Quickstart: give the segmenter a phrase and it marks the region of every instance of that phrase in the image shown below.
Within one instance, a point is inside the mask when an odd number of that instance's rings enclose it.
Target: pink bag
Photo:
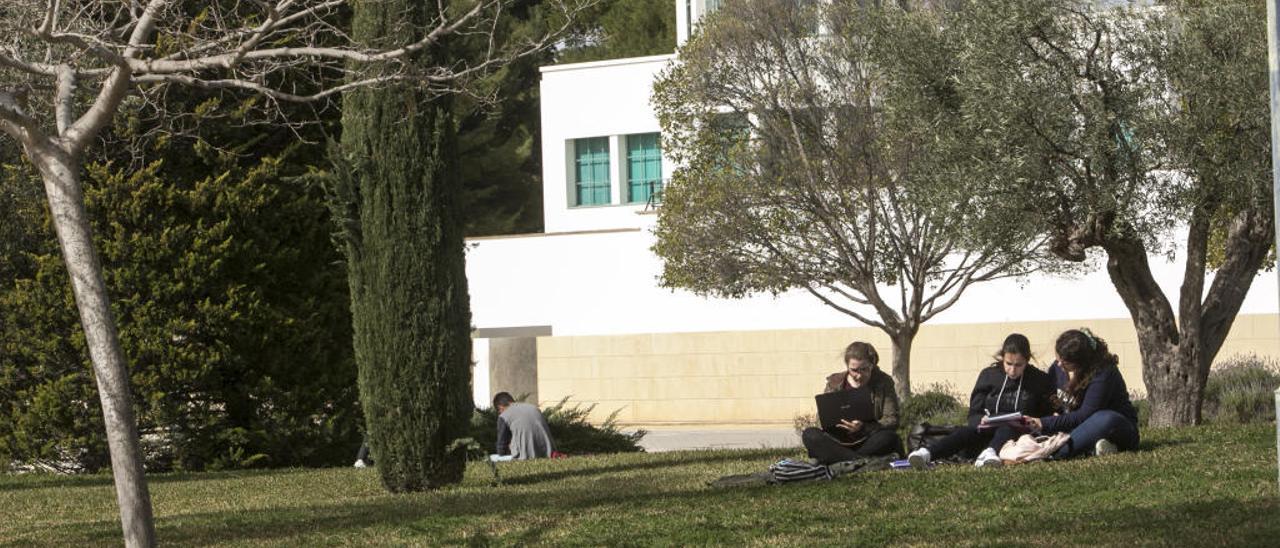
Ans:
[[[1042,436],[1034,437],[1029,434],[1022,435],[1016,440],[1010,440],[1003,445],[998,453],[1002,461],[1013,463],[1022,463],[1045,459],[1060,449],[1070,438],[1066,432],[1060,432],[1050,436]]]

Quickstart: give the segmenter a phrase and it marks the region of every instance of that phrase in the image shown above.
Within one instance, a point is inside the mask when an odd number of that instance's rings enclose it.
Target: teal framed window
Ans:
[[[656,201],[662,189],[662,171],[659,133],[626,135],[627,187],[627,203],[646,203],[653,197]]]
[[[608,137],[574,139],[575,200],[574,204],[578,206],[599,205],[606,205],[610,203],[610,158]]]

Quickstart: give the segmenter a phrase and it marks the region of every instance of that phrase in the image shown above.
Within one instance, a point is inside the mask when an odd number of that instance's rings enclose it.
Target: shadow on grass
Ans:
[[[1274,519],[1280,510],[1280,498],[1273,497],[1248,500],[1222,499],[1136,507],[1099,508],[1089,512],[1070,514],[1052,512],[1037,517],[1034,528],[1028,528],[1021,518],[986,525],[979,537],[984,544],[1039,545],[1114,545],[1134,544],[1168,546],[1192,546],[1225,545],[1253,546],[1274,545],[1280,534],[1280,520]]]
[[[700,491],[670,491],[670,486],[646,482],[633,484],[626,472],[759,460],[762,470],[778,452],[774,449],[704,453],[668,453],[655,460],[615,463],[604,461],[569,470],[538,471],[522,475],[513,471],[526,463],[511,463],[503,471],[505,486],[489,487],[463,485],[431,493],[380,496],[372,500],[356,498],[247,511],[243,509],[164,516],[157,519],[158,536],[167,544],[202,545],[236,542],[288,542],[302,535],[338,535],[370,528],[388,529],[437,542],[463,543],[484,545],[489,542],[534,544],[546,542],[562,526],[555,513],[583,512],[612,505],[628,505],[649,499],[681,499],[690,496],[717,498],[717,494]],[[67,545],[95,544],[119,538],[119,524],[114,519],[79,522],[57,531],[24,531],[23,535]],[[194,481],[216,481],[295,471],[246,471],[211,474],[175,474],[154,478],[160,482]],[[495,525],[484,517],[531,514],[533,520],[513,522],[510,530],[496,535],[487,529]],[[66,483],[83,486],[109,484],[110,476],[64,478]],[[587,482],[564,485],[563,480],[594,478]],[[539,483],[555,490],[525,488]],[[51,487],[50,482],[36,482],[31,487]],[[545,510],[554,507],[554,514]]]
[[[318,535],[322,538],[365,538],[375,543],[383,530],[395,535],[395,542],[485,545],[492,543],[525,545],[552,542],[573,542],[578,531],[564,530],[561,515],[574,515],[609,507],[671,501],[671,506],[712,509],[741,498],[716,490],[659,491],[655,486],[637,486],[629,491],[588,485],[559,492],[549,501],[546,493],[503,492],[499,489],[386,498],[372,502],[344,501],[254,512],[233,511],[183,515],[160,519],[158,536],[169,545],[201,545],[231,543],[279,543],[302,542],[302,535]],[[1208,545],[1212,544],[1267,545],[1280,535],[1280,521],[1273,519],[1280,509],[1280,499],[1271,497],[1251,500],[1222,499],[1190,502],[1092,509],[1074,512],[1042,513],[1029,526],[1024,515],[1018,514],[983,525],[977,532],[963,534],[967,540],[983,544],[1006,545]],[[708,525],[697,521],[695,514],[679,513],[665,517],[672,525],[662,530],[663,538],[644,538],[646,534],[622,528],[611,538],[577,538],[590,543],[625,544],[653,542],[678,544],[703,540],[694,529]],[[944,523],[925,521],[933,525],[918,530],[891,526],[877,530],[864,540],[875,543],[949,543],[957,540]],[[772,524],[769,531],[739,530],[728,532],[718,540],[729,543],[758,541],[766,534],[803,538],[812,524],[809,520],[784,520]],[[86,537],[55,539],[93,543],[118,536],[118,524],[97,521],[78,532]],[[500,517],[511,529],[494,531],[494,522],[481,517]],[[548,505],[554,505],[555,513],[547,514]],[[398,536],[410,530],[413,538]]]
[[[635,471],[693,464],[705,464],[747,460],[758,458],[762,459],[762,469],[770,463],[763,460],[767,458],[772,458],[778,451],[755,450],[732,453],[719,453],[708,455],[700,455],[684,458],[638,461],[631,463],[615,464],[586,468],[577,468],[547,472],[541,472],[524,475],[506,475],[512,470],[499,465],[500,474],[503,474],[503,483],[509,485],[524,485],[555,481],[565,479],[628,471]],[[522,463],[512,463],[518,465]]]
[[[374,528],[380,530],[411,531],[422,541],[438,544],[466,543],[480,546],[493,542],[518,545],[545,543],[548,535],[561,527],[561,520],[544,512],[553,504],[556,514],[571,515],[613,505],[631,505],[643,500],[655,499],[719,498],[721,494],[704,491],[661,491],[658,486],[637,487],[629,491],[617,489],[615,485],[599,487],[588,485],[557,492],[551,501],[546,493],[504,492],[501,488],[386,497],[373,501],[346,500],[327,504],[314,504],[249,512],[237,510],[168,516],[157,520],[157,535],[166,545],[208,545],[228,543],[297,543],[302,535],[338,536]],[[53,539],[56,543],[79,544],[96,543],[119,536],[118,523],[105,521],[80,524],[79,530],[65,532],[75,536]],[[495,523],[479,519],[488,516],[511,520],[511,530],[503,533],[488,531]],[[537,515],[519,517],[531,511]]]
[[[13,476],[8,478],[0,477],[0,491],[16,491],[30,489],[94,488],[113,485],[114,479],[111,474],[58,475],[38,473],[34,474]],[[148,485],[194,481],[205,482],[223,480],[234,480],[268,475],[273,476],[297,473],[310,473],[319,469],[263,469],[209,472],[175,472],[146,475]]]
[[[1191,444],[1194,441],[1187,439],[1172,439],[1164,438],[1155,440],[1141,439],[1137,451],[1140,452],[1146,452],[1160,450],[1165,448]]]

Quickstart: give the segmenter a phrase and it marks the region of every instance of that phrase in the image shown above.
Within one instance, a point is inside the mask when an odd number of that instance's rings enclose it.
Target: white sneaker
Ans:
[[[356,460],[353,466],[356,468],[365,468],[369,465],[363,460]]]
[[[930,451],[926,448],[922,447],[910,453],[907,458],[913,469],[920,470],[927,470],[931,457]]]
[[[1095,456],[1102,456],[1114,454],[1119,452],[1119,448],[1114,443],[1107,439],[1104,438],[1097,441],[1095,445]]]
[[[1004,464],[994,449],[990,448],[987,448],[978,456],[974,463],[976,467],[999,467]]]

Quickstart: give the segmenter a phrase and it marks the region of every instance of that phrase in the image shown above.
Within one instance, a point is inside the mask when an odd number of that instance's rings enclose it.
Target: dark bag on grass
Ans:
[[[769,467],[776,483],[787,483],[800,481],[829,480],[833,477],[831,471],[827,466],[789,459],[783,459]]]
[[[825,465],[813,464],[809,462],[784,459],[770,466],[768,470],[751,474],[742,474],[728,475],[709,482],[708,486],[714,488],[723,488],[798,482],[831,480],[836,477],[852,473],[888,470],[894,456],[883,456],[881,457],[863,457],[848,461],[843,461]]]
[[[961,427],[957,426],[933,425],[927,422],[921,422],[912,428],[907,438],[907,451],[911,452],[924,447],[945,437],[951,434]]]

